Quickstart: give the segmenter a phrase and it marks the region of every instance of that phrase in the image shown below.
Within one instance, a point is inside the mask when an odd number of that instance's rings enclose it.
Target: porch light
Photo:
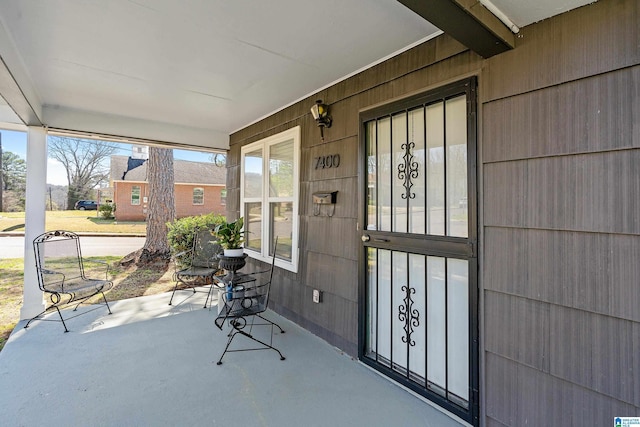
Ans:
[[[311,109],[311,113],[317,124],[320,128],[321,132],[321,137],[324,141],[323,131],[324,127],[330,128],[332,123],[332,119],[328,113],[328,106],[321,101],[323,100],[317,100],[315,105]]]

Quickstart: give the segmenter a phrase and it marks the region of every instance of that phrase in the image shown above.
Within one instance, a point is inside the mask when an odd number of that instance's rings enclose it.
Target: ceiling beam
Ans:
[[[135,118],[56,106],[44,105],[43,110],[43,118],[48,127],[55,132],[63,132],[67,131],[100,138],[100,135],[125,140],[130,138],[132,143],[154,142],[194,149],[220,150],[224,151],[229,149],[229,135],[225,132],[208,129],[204,129]]]
[[[32,84],[21,59],[15,48],[13,41],[3,24],[0,21],[0,94],[22,122],[28,126],[42,126],[42,116],[41,103]]]
[[[475,52],[481,56],[487,58],[514,48],[515,44],[515,38],[512,32],[494,15],[477,0],[397,0],[401,3]]]

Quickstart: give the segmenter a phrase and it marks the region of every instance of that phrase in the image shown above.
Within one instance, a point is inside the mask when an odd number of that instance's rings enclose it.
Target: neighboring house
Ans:
[[[195,162],[182,160],[174,160],[176,218],[211,213],[225,214],[225,189],[226,169],[211,163]],[[111,176],[110,180],[113,191],[113,200],[116,205],[115,218],[119,221],[142,221],[146,219],[148,213],[149,189],[147,181],[147,162],[140,160],[132,162],[128,156],[111,156]]]

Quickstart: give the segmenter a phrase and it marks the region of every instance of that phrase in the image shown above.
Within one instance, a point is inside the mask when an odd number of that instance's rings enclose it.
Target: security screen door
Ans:
[[[360,356],[363,361],[446,408],[471,423],[477,424],[477,324],[476,107],[475,79],[469,79],[424,94],[361,113],[361,128],[364,150],[363,162],[366,200],[362,215],[364,226],[362,233],[363,249],[361,274],[362,298],[360,317]]]

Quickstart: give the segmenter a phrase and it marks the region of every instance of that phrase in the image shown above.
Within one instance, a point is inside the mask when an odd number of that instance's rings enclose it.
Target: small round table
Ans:
[[[225,256],[221,254],[218,255],[219,261],[219,267],[227,271],[227,273],[222,279],[225,283],[232,284],[236,275],[236,271],[240,269],[245,266],[246,262],[247,254],[242,254],[244,255],[238,257],[234,256]]]

